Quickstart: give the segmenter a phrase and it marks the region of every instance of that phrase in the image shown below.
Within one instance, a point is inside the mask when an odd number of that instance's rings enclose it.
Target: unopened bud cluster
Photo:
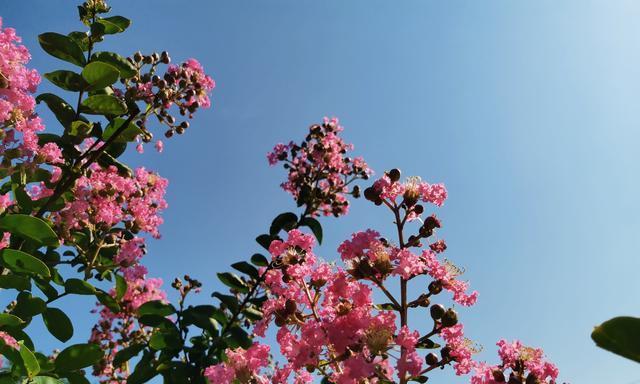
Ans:
[[[182,134],[189,126],[187,119],[191,119],[198,109],[210,107],[209,93],[214,89],[215,83],[211,77],[205,74],[203,69],[199,62],[194,59],[190,59],[179,65],[173,65],[169,54],[165,51],[159,54],[154,52],[148,56],[138,52],[128,59],[138,70],[138,74],[130,79],[122,80],[126,87],[125,99],[133,102],[142,101],[151,107],[152,114],[157,118],[159,122],[168,127],[164,134],[168,139],[175,134]],[[150,114],[145,114],[136,123],[144,133],[143,140],[148,142],[152,139],[152,135],[147,128],[147,119]],[[158,72],[160,64],[170,65],[164,75]],[[172,110],[175,105],[177,113]]]

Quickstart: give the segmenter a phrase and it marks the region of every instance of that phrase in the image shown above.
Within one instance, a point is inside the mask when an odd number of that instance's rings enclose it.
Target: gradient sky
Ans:
[[[450,199],[437,213],[445,225],[440,233],[449,243],[448,258],[467,269],[465,275],[481,293],[477,307],[460,311],[469,336],[485,347],[480,357],[495,361],[495,342],[502,337],[540,346],[560,366],[562,379],[577,384],[628,384],[640,382],[640,366],[596,348],[589,337],[593,326],[614,315],[639,314],[640,271],[640,116],[640,3],[631,1],[357,1],[329,0],[226,1],[110,1],[115,13],[134,19],[128,34],[113,38],[104,46],[127,56],[139,49],[170,51],[175,61],[196,56],[217,81],[212,110],[201,110],[187,135],[167,141],[164,153],[126,154],[127,161],[157,170],[171,181],[162,240],[150,242],[146,262],[152,275],[169,280],[186,272],[206,282],[204,291],[196,301],[205,302],[212,289],[220,288],[214,274],[259,250],[252,238],[265,231],[275,213],[296,209],[291,199],[278,188],[285,172],[266,166],[265,154],[276,142],[302,139],[308,126],[326,116],[338,116],[345,127],[344,135],[379,174],[393,167],[448,186]],[[33,53],[32,66],[44,73],[67,65],[45,55],[37,45],[37,34],[47,31],[68,32],[79,28],[74,1],[4,1],[0,5],[5,25],[15,27]],[[391,219],[387,212],[359,199],[346,219],[324,219],[326,239],[318,253],[328,260],[336,259],[336,245],[355,231],[371,227],[389,232]],[[77,342],[87,340],[92,299],[63,302],[74,315]],[[45,331],[37,331],[36,343],[46,349],[58,346]],[[433,383],[464,383],[449,373],[432,378]],[[43,107],[50,129],[59,129]],[[53,89],[45,80],[40,91]]]

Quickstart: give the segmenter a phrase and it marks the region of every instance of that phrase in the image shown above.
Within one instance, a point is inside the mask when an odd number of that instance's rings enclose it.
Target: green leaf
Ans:
[[[138,384],[145,383],[158,374],[155,368],[153,362],[154,354],[145,352],[143,356],[140,360],[127,380],[127,384]]]
[[[322,227],[318,220],[314,218],[306,217],[301,221],[300,225],[309,227],[318,241],[319,244],[323,243],[322,242],[323,236],[323,232]]]
[[[592,333],[591,337],[599,347],[629,359],[640,362],[640,318],[637,318],[624,316],[613,318],[596,327]]]
[[[65,90],[76,92],[82,91],[88,87],[87,83],[82,76],[72,71],[64,70],[60,70],[44,74],[44,77],[48,79],[51,83]]]
[[[247,349],[252,345],[252,341],[247,332],[241,328],[235,326],[230,328],[225,338],[226,343],[233,349],[240,347]]]
[[[243,292],[248,292],[249,290],[245,283],[236,275],[228,272],[223,273],[216,273],[221,282],[229,287],[237,290]]]
[[[35,356],[32,351],[21,342],[20,342],[20,348],[19,352],[22,359],[28,375],[30,379],[40,372],[40,367],[38,362]]]
[[[57,371],[72,371],[84,368],[98,362],[103,356],[101,349],[98,345],[90,344],[76,344],[66,348],[60,352],[55,361]]]
[[[235,296],[227,295],[222,294],[218,292],[214,292],[211,297],[216,297],[232,311],[234,312],[238,310],[239,306],[238,300]]]
[[[76,372],[66,372],[60,376],[66,378],[69,383],[70,384],[90,384],[90,383],[86,378],[84,374]]]
[[[64,384],[64,382],[55,378],[48,376],[36,376],[38,377],[34,377],[30,383],[37,384]]]
[[[100,94],[89,97],[82,102],[82,111],[87,114],[110,115],[121,115],[127,112],[126,104],[116,96]]]
[[[261,311],[256,308],[252,306],[244,308],[243,313],[247,318],[253,321],[257,321],[263,318],[263,314]]]
[[[96,297],[100,303],[108,308],[113,312],[116,313],[120,312],[121,309],[119,304],[118,303],[112,296],[107,293],[103,291],[97,291],[96,293]]]
[[[130,123],[122,132],[120,132],[113,142],[120,143],[124,143],[134,141],[138,135],[142,133],[141,129],[135,124]],[[126,121],[125,119],[120,118],[116,118],[106,127],[102,137],[104,141],[108,139],[115,133],[119,130]]]
[[[76,113],[72,107],[63,99],[53,94],[49,93],[45,93],[37,96],[35,100],[39,103],[42,101],[44,101],[60,123],[66,128],[70,126],[75,119]]]
[[[124,17],[120,16],[114,16],[112,17],[104,18],[97,21],[99,23],[104,26],[104,34],[114,34],[123,32],[130,26],[131,22],[130,20]]]
[[[153,301],[149,301],[142,305],[138,309],[138,314],[141,316],[145,315],[149,315],[168,316],[173,314],[177,311],[171,304],[165,303],[159,300],[155,300]]]
[[[31,285],[30,278],[23,276],[12,274],[7,275],[0,275],[0,288],[9,289],[15,289],[23,291],[31,290]]]
[[[272,221],[270,228],[270,232],[271,236],[275,236],[282,230],[288,231],[297,227],[298,219],[297,215],[291,212],[287,212],[279,215]]]
[[[80,48],[84,51],[87,51],[89,46],[88,34],[86,32],[74,31],[68,34],[69,37],[77,43]]]
[[[71,321],[63,311],[57,308],[47,308],[42,315],[45,325],[51,334],[59,340],[66,343],[73,335],[74,331]]]
[[[81,47],[77,44],[75,40],[70,37],[60,34],[52,32],[48,32],[39,35],[39,42],[42,48],[49,54],[55,57],[79,66],[83,66],[87,63]]]
[[[110,52],[98,52],[92,55],[92,61],[98,61],[110,64],[111,65],[119,70],[121,78],[130,78],[136,75],[137,71],[136,67],[124,58],[116,53]]]
[[[259,277],[259,272],[255,267],[248,263],[244,261],[240,262],[238,262],[231,265],[232,267],[233,268],[248,275],[250,277],[256,279]]]
[[[251,257],[251,261],[253,264],[261,267],[265,267],[269,265],[269,262],[267,258],[261,254],[256,253]]]
[[[0,328],[8,327],[12,328],[21,327],[26,324],[25,323],[22,319],[16,316],[6,313],[0,313]]]
[[[256,239],[256,242],[264,248],[268,250],[271,243],[273,239],[273,237],[267,234],[261,234],[263,235],[259,235]]]
[[[115,67],[109,64],[98,61],[87,63],[82,72],[82,76],[91,87],[90,89],[93,90],[100,89],[111,85],[118,80],[119,72]]]
[[[24,252],[6,248],[0,251],[0,258],[3,264],[13,271],[20,273],[32,273],[48,279],[51,276],[49,268],[42,261],[35,257]]]
[[[210,305],[198,305],[200,306],[190,307],[183,311],[183,315],[184,319],[187,324],[193,324],[202,329],[207,330],[210,334],[215,335],[216,331],[221,328],[219,322],[216,318],[226,321],[226,317],[220,309]]]
[[[46,308],[46,303],[41,298],[37,297],[33,297],[30,293],[26,292],[19,292],[17,299],[17,303],[12,312],[12,313],[21,318],[26,320],[29,318],[39,314],[43,312]]]
[[[119,351],[115,356],[113,360],[113,364],[116,368],[120,366],[132,358],[136,356],[144,349],[145,345],[143,344],[133,344]]]
[[[96,295],[97,292],[95,287],[89,283],[83,280],[75,278],[71,278],[66,280],[64,284],[65,288],[65,292],[70,294],[89,295]]]
[[[117,300],[121,300],[124,295],[125,295],[127,291],[128,285],[126,281],[123,276],[117,274],[115,275],[116,287],[116,298]]]
[[[70,129],[68,133],[70,136],[85,137],[89,134],[93,127],[93,123],[89,123],[79,120],[71,122],[71,126]]]

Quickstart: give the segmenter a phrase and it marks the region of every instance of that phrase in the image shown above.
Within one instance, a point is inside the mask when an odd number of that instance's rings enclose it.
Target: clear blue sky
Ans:
[[[264,155],[275,142],[302,138],[309,124],[329,114],[341,117],[347,138],[379,173],[393,167],[448,186],[450,198],[439,214],[449,246],[448,257],[467,269],[466,275],[481,294],[477,307],[461,312],[470,336],[486,347],[481,356],[494,360],[496,339],[506,336],[544,347],[567,381],[583,384],[629,384],[640,379],[640,366],[597,349],[588,337],[593,326],[613,315],[640,314],[640,150],[640,22],[640,3],[629,1],[321,1],[111,1],[115,12],[134,19],[129,34],[111,39],[109,47],[125,55],[140,49],[169,50],[175,61],[196,56],[217,81],[213,110],[202,110],[186,136],[168,141],[164,154],[127,155],[130,162],[145,164],[171,179],[162,240],[151,242],[146,262],[152,274],[168,280],[186,272],[205,281],[205,290],[198,300],[205,301],[213,288],[220,288],[213,276],[233,262],[247,257],[257,250],[253,237],[265,230],[274,214],[295,208],[290,198],[278,189],[284,171],[267,167]],[[44,73],[64,65],[44,55],[35,42],[37,33],[78,29],[73,1],[1,1],[0,11],[6,25],[16,27],[33,53],[32,66]],[[337,245],[353,231],[371,227],[389,231],[389,215],[358,200],[347,219],[326,221],[326,241],[319,254],[333,261]],[[66,303],[76,316],[76,341],[87,340],[91,301]],[[58,345],[43,331],[37,342],[46,347]],[[433,382],[460,383],[465,381],[448,375]],[[40,90],[52,89],[45,81]]]

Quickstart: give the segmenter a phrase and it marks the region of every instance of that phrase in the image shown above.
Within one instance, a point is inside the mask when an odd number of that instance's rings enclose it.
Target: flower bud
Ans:
[[[533,373],[529,373],[529,374],[526,379],[525,383],[528,384],[538,384],[539,382],[537,378]]]
[[[387,173],[387,175],[391,182],[396,182],[400,180],[401,174],[400,170],[396,168],[395,168],[391,170]]]
[[[441,320],[443,326],[446,327],[450,327],[455,325],[458,323],[458,319],[456,311],[452,309],[448,309],[444,314]]]
[[[438,320],[442,318],[446,311],[445,307],[443,305],[439,304],[435,304],[430,307],[430,312],[431,316],[434,320]]]
[[[495,381],[501,383],[506,381],[506,379],[502,370],[494,370],[492,373],[492,375]]]
[[[435,295],[439,294],[442,290],[443,289],[442,284],[440,281],[434,281],[430,283],[428,287],[429,292]]]
[[[379,194],[377,193],[373,187],[369,187],[364,190],[364,196],[367,200],[374,201],[378,198],[379,198]]]
[[[425,356],[425,360],[426,364],[432,366],[438,363],[439,361],[439,360],[438,356],[434,353],[430,353]]]

